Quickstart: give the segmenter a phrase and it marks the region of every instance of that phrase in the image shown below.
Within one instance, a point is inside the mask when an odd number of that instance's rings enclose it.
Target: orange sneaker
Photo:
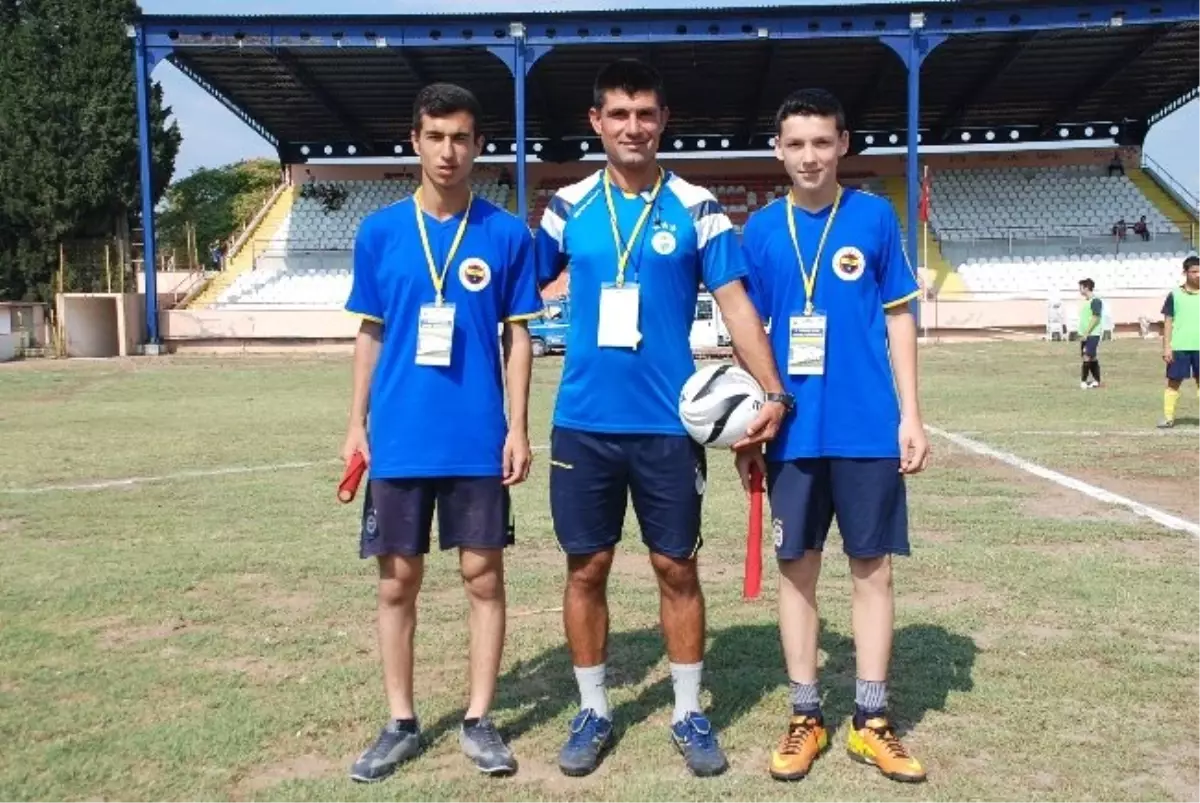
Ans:
[[[895,781],[913,783],[923,782],[926,778],[926,773],[919,761],[912,757],[895,734],[893,728],[885,717],[874,717],[863,723],[863,728],[850,728],[847,749],[851,758],[865,764],[876,766],[883,775]]]
[[[828,746],[828,734],[822,722],[814,717],[802,715],[793,715],[789,721],[788,730],[771,756],[770,775],[777,780],[786,781],[796,781],[805,777],[816,759]]]

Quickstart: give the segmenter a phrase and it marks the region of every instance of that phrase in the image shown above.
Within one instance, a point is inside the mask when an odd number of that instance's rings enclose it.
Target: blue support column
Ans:
[[[152,67],[146,46],[144,30],[140,25],[134,29],[134,54],[139,143],[140,184],[142,197],[142,218],[144,242],[143,251],[143,269],[145,277],[145,343],[154,346],[160,344],[158,313],[156,273],[157,261],[155,231],[152,172],[152,142],[150,134],[150,74]]]
[[[528,217],[527,200],[527,154],[526,131],[526,88],[527,82],[526,47],[523,35],[515,44],[513,69],[515,105],[515,133],[516,143],[515,166],[518,215],[522,222],[526,222]]]
[[[882,36],[879,40],[899,55],[907,70],[906,207],[908,220],[906,242],[910,263],[915,266],[920,265],[918,211],[921,185],[919,161],[920,131],[920,81],[921,65],[930,52],[947,39],[944,35],[924,35],[920,28],[914,28],[905,36]],[[919,316],[919,303],[915,307]]]
[[[518,216],[525,222],[528,212],[527,182],[526,103],[526,86],[528,73],[537,61],[551,50],[550,46],[531,46],[526,43],[524,25],[515,22],[511,27],[514,37],[512,48],[500,46],[491,47],[487,49],[507,65],[514,79],[515,117],[515,163]]]

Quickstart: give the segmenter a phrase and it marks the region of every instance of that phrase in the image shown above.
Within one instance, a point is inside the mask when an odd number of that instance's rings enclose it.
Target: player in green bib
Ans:
[[[1091,278],[1085,278],[1079,282],[1079,291],[1083,299],[1080,309],[1078,329],[1081,352],[1081,389],[1097,388],[1101,386],[1100,369],[1097,352],[1103,329],[1102,321],[1103,309],[1103,301],[1094,294],[1095,284]]]
[[[1158,428],[1169,428],[1175,425],[1175,411],[1182,382],[1190,377],[1196,381],[1200,397],[1200,260],[1195,256],[1190,256],[1183,261],[1184,282],[1181,286],[1174,288],[1165,300],[1162,311],[1164,317],[1163,340],[1163,359],[1166,364],[1166,388],[1164,392],[1164,418],[1158,423]]]

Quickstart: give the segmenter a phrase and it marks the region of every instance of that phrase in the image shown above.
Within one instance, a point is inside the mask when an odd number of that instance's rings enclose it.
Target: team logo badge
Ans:
[[[651,240],[651,245],[654,251],[659,254],[664,256],[669,255],[675,251],[677,244],[676,238],[672,232],[665,230],[659,230],[653,236]]]
[[[778,518],[774,518],[772,524],[773,541],[776,549],[780,548],[783,544],[783,524],[782,520]]]
[[[835,275],[845,281],[855,281],[862,277],[865,267],[865,258],[861,250],[851,245],[840,249],[834,254],[832,263]]]
[[[475,292],[481,291],[490,283],[491,275],[490,267],[481,259],[472,257],[464,260],[460,265],[458,272],[460,282],[465,289]]]

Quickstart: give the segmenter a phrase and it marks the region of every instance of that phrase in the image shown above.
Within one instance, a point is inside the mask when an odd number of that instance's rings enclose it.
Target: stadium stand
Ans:
[[[1099,164],[1052,167],[985,168],[938,171],[934,179],[928,271],[939,294],[1043,295],[1052,287],[1071,291],[1083,271],[1103,287],[1130,291],[1157,290],[1169,283],[1188,244],[1179,227],[1129,177],[1109,176]],[[358,226],[372,211],[405,198],[416,189],[416,177],[317,181],[306,186],[333,191],[296,189],[279,200],[285,214],[268,214],[258,239],[233,259],[223,283],[198,298],[193,307],[252,310],[256,308],[339,309],[349,291],[353,242]],[[753,212],[786,193],[786,185],[772,175],[702,174],[687,177],[713,191],[739,230]],[[890,199],[907,228],[901,177],[851,179],[847,183]],[[535,227],[554,192],[572,179],[558,177],[543,179],[531,192],[528,223]],[[478,194],[507,209],[514,207],[512,187],[495,175],[486,175],[474,185]],[[1152,240],[1143,241],[1130,230],[1124,243],[1116,244],[1110,228],[1123,217],[1130,225],[1145,214]],[[566,278],[545,291],[548,298],[568,293]]]
[[[251,309],[257,306],[273,308],[333,309],[342,307],[350,289],[353,245],[356,233],[363,220],[374,211],[410,196],[418,184],[415,178],[374,180],[359,179],[312,183],[306,186],[334,191],[328,192],[298,190],[289,211],[272,234],[250,246],[252,264],[232,276],[232,280],[215,295],[198,299],[196,307]],[[488,177],[474,183],[475,193],[499,206],[510,209],[511,187],[496,177]]]

